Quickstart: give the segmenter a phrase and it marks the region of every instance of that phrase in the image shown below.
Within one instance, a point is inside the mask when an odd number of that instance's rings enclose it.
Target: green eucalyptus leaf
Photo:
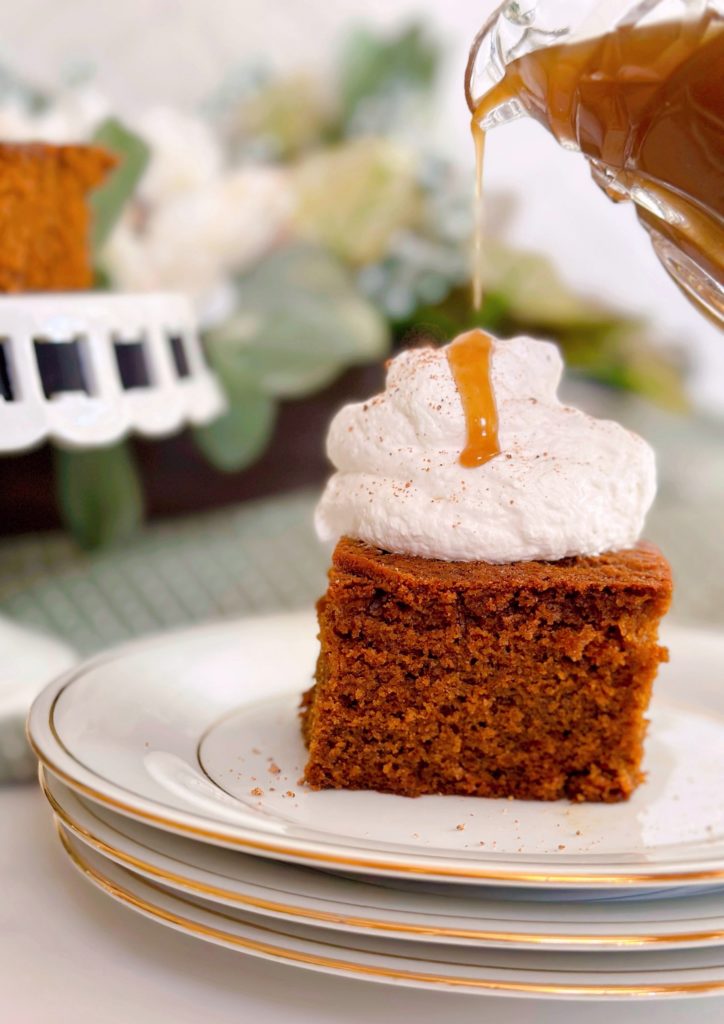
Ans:
[[[106,180],[91,196],[93,219],[92,241],[95,253],[99,250],[110,235],[128,200],[132,197],[149,161],[150,150],[146,142],[115,118],[108,118],[99,125],[94,134],[93,142],[111,152],[119,158],[119,163]]]
[[[276,406],[273,400],[261,393],[250,391],[243,396],[239,392],[231,399],[228,411],[209,425],[194,429],[194,436],[197,446],[214,467],[224,472],[236,472],[251,464],[262,452],[270,439],[274,426]]]
[[[207,349],[212,363],[232,400],[253,388],[276,398],[298,397],[313,392],[326,385],[346,366],[375,361],[384,356],[389,346],[389,327],[374,305],[358,294],[344,266],[328,252],[310,245],[294,244],[275,251],[238,281],[237,314],[206,335]]]
[[[97,548],[121,541],[133,533],[143,519],[143,499],[141,486],[128,444],[122,442],[105,448],[82,450],[55,449],[55,469],[59,506],[65,525],[84,548]]]
[[[390,96],[405,90],[427,90],[433,85],[439,62],[439,50],[421,24],[412,24],[394,36],[380,35],[365,28],[356,28],[343,46],[339,63],[339,90],[343,116],[349,122],[362,105],[376,102],[382,106]]]

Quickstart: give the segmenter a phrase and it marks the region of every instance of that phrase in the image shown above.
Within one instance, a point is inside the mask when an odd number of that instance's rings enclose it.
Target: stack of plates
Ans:
[[[627,804],[608,805],[498,801],[451,797],[404,798],[365,792],[310,792],[300,781],[305,755],[299,731],[298,703],[314,669],[316,627],[312,615],[298,614],[204,627],[148,640],[99,657],[57,681],[38,698],[31,712],[28,735],[42,763],[41,781],[57,819],[62,846],[81,872],[108,895],[160,923],[248,954],[323,972],[421,988],[559,998],[675,997],[724,992],[724,636],[683,631],[669,633],[672,661],[658,681],[647,748],[648,778]]]

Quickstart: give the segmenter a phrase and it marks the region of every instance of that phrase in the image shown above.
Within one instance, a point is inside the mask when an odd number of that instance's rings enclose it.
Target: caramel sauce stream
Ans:
[[[483,181],[486,134],[475,114],[470,124],[475,148],[475,190],[474,213],[473,268],[472,288],[473,307],[476,312],[481,309],[483,296],[483,242],[485,230],[485,208],[483,194]]]
[[[498,418],[491,377],[491,360],[493,344],[491,337],[482,330],[476,329],[461,335],[448,347],[447,357],[462,404],[467,430],[467,442],[459,458],[460,464],[467,468],[473,468],[482,465],[500,453],[498,434]]]

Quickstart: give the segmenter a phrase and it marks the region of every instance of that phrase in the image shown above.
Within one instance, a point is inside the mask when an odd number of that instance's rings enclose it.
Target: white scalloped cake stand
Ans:
[[[155,438],[171,434],[187,424],[205,424],[223,412],[224,400],[219,386],[203,357],[195,315],[188,299],[179,294],[122,294],[90,292],[9,296],[0,297],[0,452],[22,451],[48,439],[67,447],[86,448],[111,444],[133,431]]]

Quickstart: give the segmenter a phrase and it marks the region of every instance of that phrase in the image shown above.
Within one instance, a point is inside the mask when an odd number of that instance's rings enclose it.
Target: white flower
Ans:
[[[104,263],[116,288],[127,290],[182,290],[195,299],[201,315],[214,316],[219,307],[219,298],[232,275],[259,258],[287,228],[292,217],[292,195],[287,172],[272,167],[256,166],[226,171],[222,148],[209,125],[198,117],[168,108],[154,108],[131,126],[146,140],[150,148],[150,163],[139,185],[137,202],[128,206],[105,248]]]
[[[292,196],[286,172],[270,167],[248,167],[181,189],[176,182],[166,197],[157,196],[148,209],[126,211],[111,237],[104,253],[104,262],[116,287],[126,290],[183,290],[194,298],[202,312],[232,274],[258,259],[286,230],[292,215]]]
[[[145,201],[152,203],[165,203],[174,196],[193,192],[219,180],[222,174],[223,160],[222,150],[209,125],[198,117],[166,107],[158,107],[150,110],[132,123],[132,127],[147,143],[151,149],[151,160],[141,183],[139,193]]]

